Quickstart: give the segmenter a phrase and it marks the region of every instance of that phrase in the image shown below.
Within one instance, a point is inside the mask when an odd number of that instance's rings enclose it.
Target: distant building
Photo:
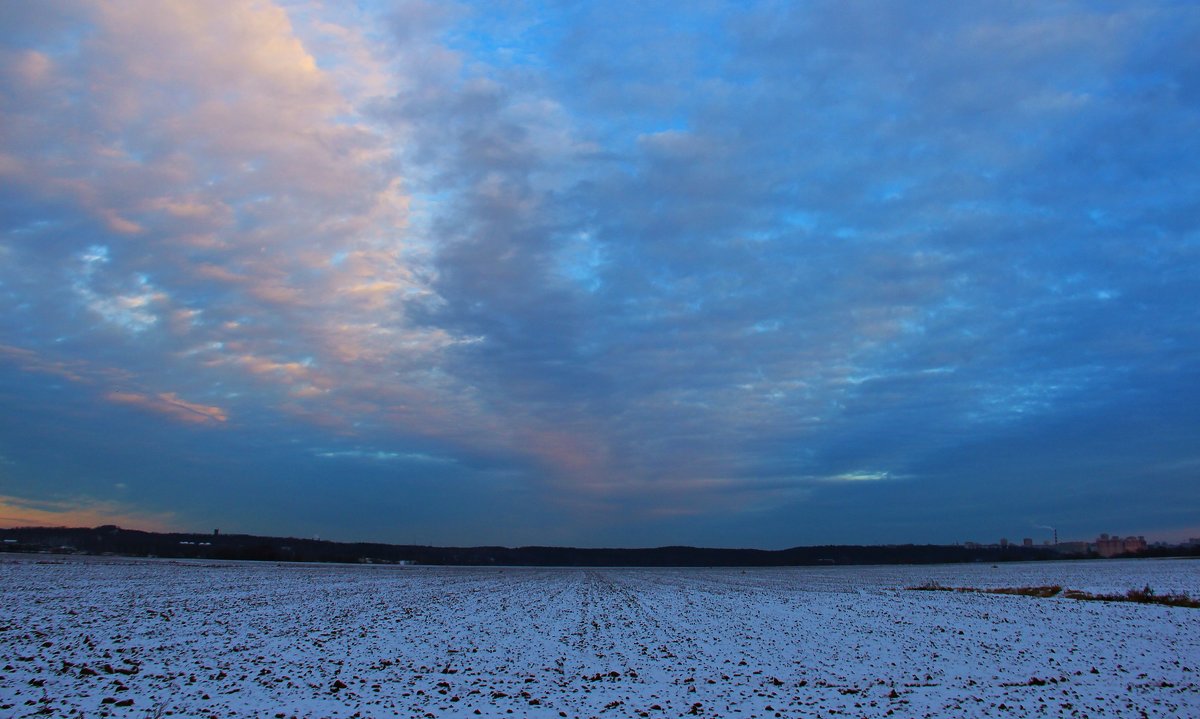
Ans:
[[[1096,552],[1102,557],[1109,557],[1140,552],[1147,548],[1147,544],[1143,536],[1131,536],[1123,538],[1102,533],[1095,542]]]
[[[1033,538],[1023,538],[1022,542],[1022,546],[1025,547],[1030,548],[1034,546]]]

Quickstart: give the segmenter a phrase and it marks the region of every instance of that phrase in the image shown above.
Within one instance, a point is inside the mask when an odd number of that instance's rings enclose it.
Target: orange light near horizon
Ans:
[[[22,527],[92,527],[104,525],[116,525],[126,528],[154,531],[172,531],[171,514],[141,514],[115,503],[83,500],[78,504],[60,501],[50,502],[38,502],[12,497],[0,496],[0,526],[11,528]]]

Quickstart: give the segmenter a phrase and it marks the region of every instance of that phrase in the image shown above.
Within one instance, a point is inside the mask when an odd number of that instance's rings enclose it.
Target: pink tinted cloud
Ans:
[[[0,358],[13,363],[22,371],[53,375],[72,382],[82,383],[87,381],[84,373],[84,363],[77,361],[64,361],[47,359],[35,352],[27,349],[6,345],[0,345]]]
[[[364,120],[353,103],[396,94],[401,86],[425,83],[435,92],[458,71],[454,55],[430,40],[404,57],[408,73],[384,65],[365,37],[324,22],[298,29],[306,11],[262,2],[83,2],[78,16],[92,25],[80,44],[49,43],[19,68],[27,103],[13,116],[11,139],[0,138],[0,157],[11,157],[29,191],[72,206],[97,225],[108,260],[89,264],[87,303],[136,329],[121,340],[202,381],[207,378],[241,390],[262,390],[262,403],[322,426],[369,426],[456,443],[471,450],[522,455],[572,482],[595,482],[604,476],[606,443],[594,435],[575,437],[521,407],[486,401],[472,381],[443,370],[447,352],[482,339],[410,321],[410,303],[435,307],[441,300],[431,284],[432,240],[413,227],[406,178],[398,176],[395,148],[408,130],[398,126],[381,129]],[[228,421],[228,410],[182,399],[144,374],[114,384],[88,370],[63,367],[110,401],[192,424],[214,426]],[[319,37],[350,62],[320,67],[301,38]],[[66,132],[52,120],[69,116],[89,133]]]
[[[185,401],[173,393],[165,392],[151,395],[125,391],[114,391],[106,394],[104,398],[115,403],[131,405],[149,411],[165,415],[179,421],[196,424],[217,424],[226,422],[228,418],[226,410],[216,406],[211,406]]]

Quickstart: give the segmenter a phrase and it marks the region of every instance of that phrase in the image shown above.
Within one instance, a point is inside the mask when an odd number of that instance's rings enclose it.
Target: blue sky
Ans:
[[[97,524],[441,544],[704,545],[776,548],[801,544],[987,541],[1119,533],[1169,539],[1200,535],[1200,105],[1200,8],[1188,3],[535,3],[105,2],[73,1],[0,5],[0,524]]]

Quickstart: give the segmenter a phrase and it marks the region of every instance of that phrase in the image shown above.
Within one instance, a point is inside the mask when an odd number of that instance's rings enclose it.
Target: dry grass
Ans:
[[[1186,594],[1158,594],[1151,588],[1147,586],[1142,589],[1131,589],[1123,595],[1119,594],[1096,594],[1074,590],[1067,590],[1063,596],[1073,599],[1088,601],[1128,602],[1192,608],[1200,608],[1200,599],[1193,598]]]
[[[992,588],[956,587],[946,586],[934,581],[919,585],[906,588],[917,591],[940,591],[970,593],[984,593],[1029,596],[1046,598],[1055,596],[1062,592],[1062,587],[1057,585],[1049,586],[1022,587],[1010,588]]]
[[[1058,596],[1071,599],[1089,601],[1128,602],[1192,608],[1200,608],[1200,599],[1193,598],[1186,594],[1158,594],[1148,586],[1141,589],[1132,589],[1124,594],[1100,594],[1063,588],[1057,585],[1005,588],[950,587],[931,581],[917,586],[906,587],[907,589],[917,591],[939,591],[1014,595],[1047,598]]]
[[[998,588],[981,590],[986,593],[1028,596],[1046,598],[1057,596],[1063,591],[1063,587],[1056,585],[1042,586],[1011,588]]]

